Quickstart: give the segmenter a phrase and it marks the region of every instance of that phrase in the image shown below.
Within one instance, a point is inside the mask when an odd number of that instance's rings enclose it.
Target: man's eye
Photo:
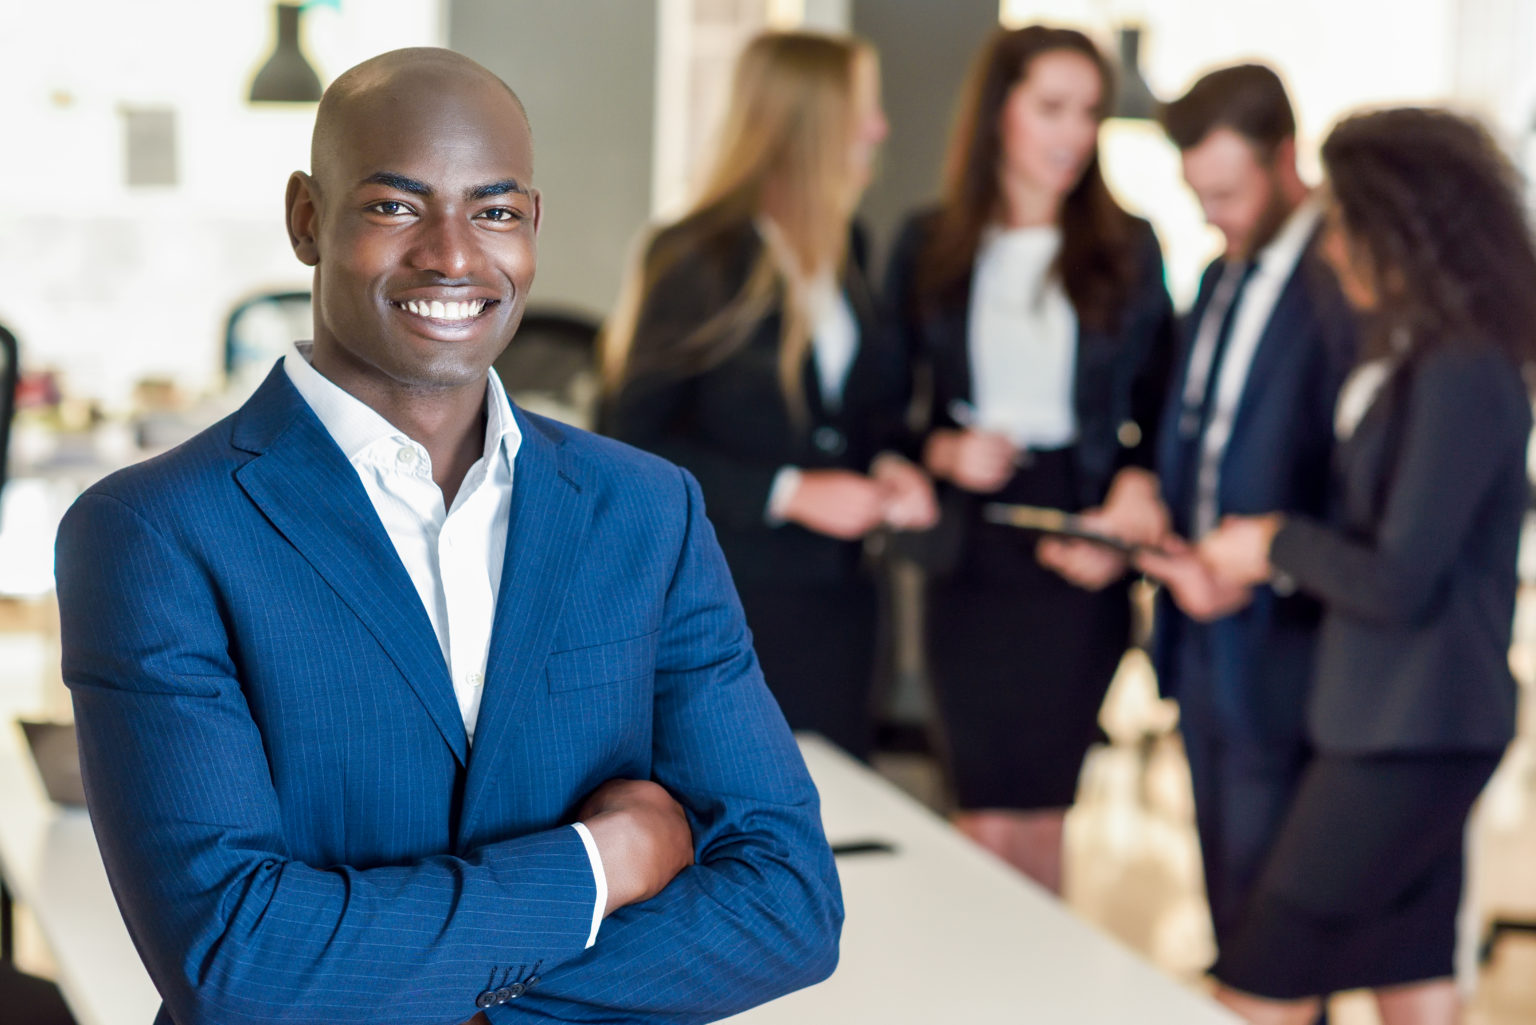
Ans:
[[[495,222],[513,222],[521,219],[521,214],[514,209],[506,207],[488,209],[481,214],[482,218]]]
[[[372,204],[366,209],[370,211],[387,216],[394,216],[408,212],[408,207],[402,202],[391,200],[384,200]]]

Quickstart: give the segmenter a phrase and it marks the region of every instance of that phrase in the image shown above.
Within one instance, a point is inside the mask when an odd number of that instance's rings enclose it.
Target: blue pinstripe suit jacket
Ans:
[[[737,599],[692,478],[658,458],[523,412],[508,541],[476,741],[470,750],[436,635],[352,467],[278,367],[243,409],[174,451],[108,477],[78,500],[59,530],[57,568],[66,680],[73,693],[90,809],[111,883],[130,932],[164,1000],[159,1023],[294,1022],[448,1025],[469,1018],[489,982],[540,976],[526,995],[488,1011],[493,1021],[685,1022],[713,1020],[827,976],[834,964],[843,908],[815,792],[784,722],[763,684]],[[657,779],[686,807],[698,859],[656,898],[608,917],[593,948],[585,949],[596,889],[581,839],[567,826],[586,794],[611,777]]]

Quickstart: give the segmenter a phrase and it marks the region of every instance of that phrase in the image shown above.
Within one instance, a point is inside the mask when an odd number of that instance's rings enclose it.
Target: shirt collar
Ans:
[[[369,448],[380,442],[417,444],[375,410],[328,379],[310,364],[313,342],[299,341],[284,359],[284,369],[290,381],[349,460],[355,464]],[[493,370],[487,374],[487,418],[483,455],[499,454],[510,468],[521,442],[521,434],[503,385]]]
[[[1257,262],[1261,271],[1288,270],[1295,265],[1313,235],[1322,215],[1322,206],[1315,194],[1309,196],[1293,210],[1275,236],[1258,254]]]

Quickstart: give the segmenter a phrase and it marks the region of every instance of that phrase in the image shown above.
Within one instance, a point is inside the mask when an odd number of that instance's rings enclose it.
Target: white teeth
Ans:
[[[434,319],[451,321],[466,320],[477,316],[484,310],[488,300],[477,299],[464,301],[423,301],[411,300],[400,303],[401,307],[415,315]]]

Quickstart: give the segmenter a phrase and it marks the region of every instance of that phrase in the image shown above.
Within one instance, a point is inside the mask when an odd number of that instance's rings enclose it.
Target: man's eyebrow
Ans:
[[[513,193],[526,195],[528,190],[515,179],[505,179],[500,181],[472,188],[466,191],[466,199],[473,201]]]
[[[434,194],[433,188],[427,184],[396,172],[381,171],[364,178],[361,184],[377,184],[419,196],[428,197]],[[512,193],[526,195],[528,190],[516,179],[510,178],[466,189],[464,194],[467,201],[474,201]]]
[[[361,184],[378,184],[415,195],[426,196],[432,195],[433,191],[431,187],[424,183],[400,174],[386,171],[375,173],[363,179]]]

